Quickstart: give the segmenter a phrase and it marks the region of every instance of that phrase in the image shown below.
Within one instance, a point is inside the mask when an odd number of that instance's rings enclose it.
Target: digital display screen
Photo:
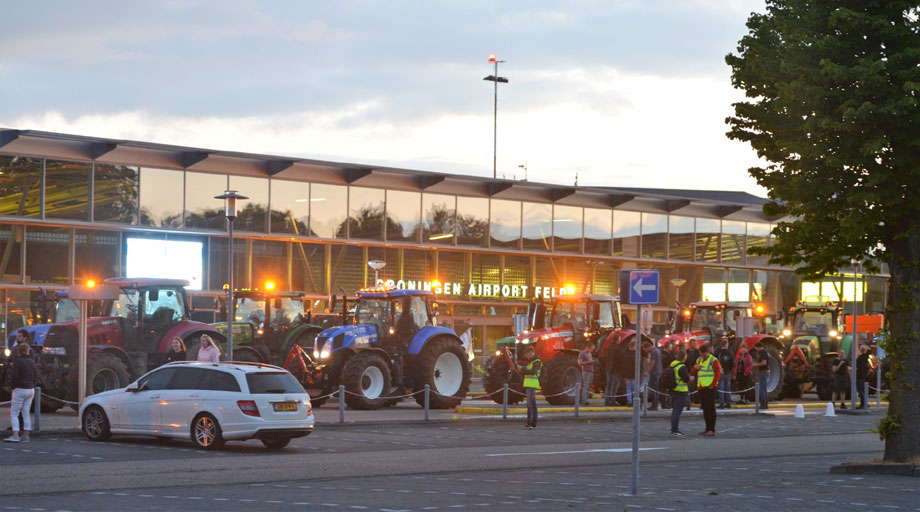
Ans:
[[[188,289],[195,290],[202,290],[202,275],[203,269],[202,242],[160,240],[140,238],[127,238],[126,277],[132,278],[148,277],[155,278],[184,279],[190,282]]]

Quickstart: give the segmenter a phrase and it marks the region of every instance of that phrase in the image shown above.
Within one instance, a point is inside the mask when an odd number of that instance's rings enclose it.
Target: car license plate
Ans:
[[[273,403],[273,407],[274,411],[278,412],[289,411],[297,411],[297,402],[277,402]]]

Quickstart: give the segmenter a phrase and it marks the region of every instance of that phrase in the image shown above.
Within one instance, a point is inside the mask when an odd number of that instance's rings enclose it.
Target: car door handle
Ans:
[[[153,399],[159,399],[160,397],[160,395],[152,395],[148,398]]]
[[[198,398],[199,396],[199,394],[192,394],[188,396],[191,398]]]

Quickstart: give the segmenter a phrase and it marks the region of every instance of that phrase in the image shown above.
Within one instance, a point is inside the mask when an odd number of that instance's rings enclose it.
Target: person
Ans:
[[[9,384],[12,392],[10,414],[12,429],[12,435],[3,441],[10,442],[30,442],[29,436],[31,428],[31,418],[30,411],[34,395],[38,372],[36,364],[33,358],[29,357],[30,347],[27,343],[19,343],[16,347],[17,357],[10,361],[9,376]],[[20,435],[20,423],[19,418],[21,412],[23,419],[22,426],[22,432]]]
[[[20,344],[29,343],[29,332],[25,329],[20,329],[16,332],[15,339],[16,344],[12,347],[10,359],[17,357],[18,352],[16,349]],[[27,355],[33,358],[35,357],[35,353],[30,347],[29,351]]]
[[[849,364],[844,353],[840,350],[832,363],[832,370],[834,377],[834,395],[832,401],[840,400],[841,405],[841,409],[848,409],[845,402],[847,389],[850,387],[849,380]]]
[[[220,351],[209,335],[203,334],[200,338],[200,347],[197,358],[197,362],[204,362],[219,363]]]
[[[753,385],[753,359],[749,351],[746,343],[741,343],[740,348],[740,352],[734,368],[735,376],[738,382],[738,385],[741,390],[746,390]],[[740,403],[747,404],[748,402],[749,391],[742,391],[740,399]]]
[[[517,366],[518,370],[524,375],[523,385],[526,391],[527,411],[527,419],[524,427],[531,430],[536,428],[537,422],[537,416],[536,393],[540,388],[540,383],[539,381],[542,369],[542,362],[539,357],[535,355],[535,351],[533,345],[529,345],[524,348],[523,358],[528,362],[526,367]]]
[[[691,366],[696,362],[699,357],[700,353],[698,349],[699,344],[703,342],[696,340],[690,340],[688,343],[687,356],[687,360]],[[691,378],[689,390],[689,399],[687,402],[687,410],[691,410],[691,403],[695,402],[699,403],[699,395],[696,393],[697,389],[696,380],[692,379]]]
[[[596,345],[594,341],[588,340],[584,349],[579,353],[577,361],[581,369],[581,378],[582,376],[580,398],[582,405],[587,405],[594,374],[595,362],[593,351]]]
[[[722,371],[722,376],[719,382],[718,389],[718,400],[720,409],[730,409],[732,404],[732,391],[731,386],[735,359],[734,355],[730,349],[728,340],[722,340],[721,347],[716,354],[718,358]]]
[[[752,354],[753,361],[754,376],[756,380],[759,391],[760,408],[764,409],[768,409],[768,402],[767,385],[770,375],[769,366],[770,358],[762,342],[757,342],[754,346],[755,354]]]
[[[666,343],[664,348],[661,353],[662,364],[661,365],[666,372],[672,362],[676,360],[676,342],[672,340]],[[661,402],[661,407],[668,410],[671,406],[670,394],[664,393],[660,396]]]
[[[860,344],[859,348],[860,354],[857,358],[856,363],[856,374],[857,390],[860,401],[859,409],[865,409],[867,405],[866,403],[867,399],[865,391],[865,384],[870,370],[869,353],[869,347],[865,344]]]
[[[165,362],[168,363],[178,361],[185,361],[187,356],[186,351],[186,347],[182,339],[178,337],[174,337],[171,342],[171,350],[167,353]]]
[[[636,342],[634,337],[628,345],[629,349],[624,351],[624,359],[621,366],[621,372],[626,381],[627,404],[632,407],[636,386],[635,360],[636,354]]]
[[[700,356],[692,368],[691,372],[695,377],[705,424],[705,430],[699,435],[710,436],[715,436],[716,412],[716,397],[721,376],[721,367],[717,358],[710,353],[711,347],[708,343],[700,346]]]
[[[657,345],[653,345],[649,351],[649,371],[648,384],[651,395],[649,410],[658,410],[660,405],[659,390],[659,381],[661,377],[663,367],[662,364],[662,355],[661,350]]]
[[[671,371],[675,372],[675,387],[669,393],[672,402],[671,425],[670,434],[673,436],[681,436],[685,435],[679,429],[680,418],[684,408],[684,405],[688,398],[689,381],[691,380],[689,372],[685,363],[687,359],[687,352],[683,349],[679,349],[676,355],[676,359],[672,361],[667,371]]]
[[[616,340],[613,340],[605,347],[603,356],[606,370],[605,401],[605,406],[611,406],[616,405],[616,397],[621,379],[621,374],[620,370],[621,360],[625,357],[622,347],[618,344]]]

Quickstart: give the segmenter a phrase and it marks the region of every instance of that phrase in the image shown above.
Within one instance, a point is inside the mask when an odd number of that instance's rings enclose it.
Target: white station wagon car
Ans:
[[[126,387],[89,396],[80,409],[82,430],[91,441],[105,441],[113,434],[147,435],[162,438],[191,439],[194,444],[203,449],[219,449],[228,440],[260,439],[267,448],[278,449],[285,447],[292,438],[309,435],[313,430],[314,418],[309,396],[295,377],[281,367],[256,363],[217,363],[175,362],[154,369]]]

